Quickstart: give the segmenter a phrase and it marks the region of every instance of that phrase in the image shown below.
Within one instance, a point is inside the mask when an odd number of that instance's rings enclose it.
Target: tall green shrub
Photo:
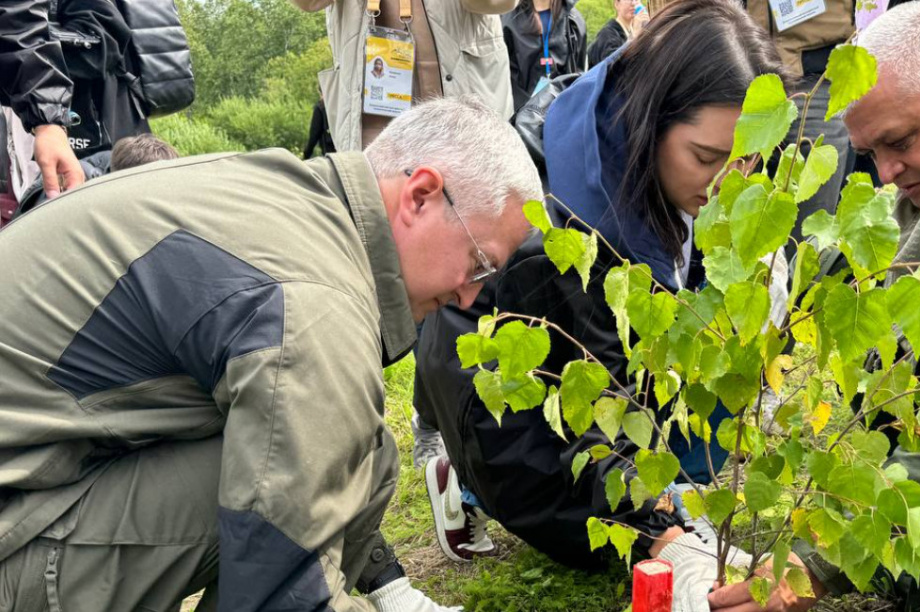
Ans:
[[[180,113],[165,117],[151,120],[151,128],[156,135],[170,144],[183,156],[220,152],[237,151],[245,150],[242,144],[231,139],[221,130],[210,125],[202,120],[196,119],[189,119]]]

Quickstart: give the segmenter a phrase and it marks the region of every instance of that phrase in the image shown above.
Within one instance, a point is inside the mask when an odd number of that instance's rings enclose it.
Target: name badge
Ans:
[[[770,5],[774,20],[779,31],[782,31],[805,22],[825,12],[826,8],[824,0],[769,0]]]
[[[363,113],[391,117],[396,117],[411,107],[414,69],[414,43],[409,32],[370,25],[365,46],[365,68],[363,102]]]

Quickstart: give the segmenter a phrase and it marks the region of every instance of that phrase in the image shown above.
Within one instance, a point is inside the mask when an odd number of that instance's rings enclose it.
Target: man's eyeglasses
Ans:
[[[478,264],[469,280],[470,284],[482,283],[498,273],[498,269],[494,267],[489,259],[479,246],[459,212],[454,202],[446,189],[446,187],[442,186],[442,192],[446,200],[456,215],[462,226],[468,235],[476,250],[477,254]],[[405,170],[405,174],[411,178],[412,170]]]

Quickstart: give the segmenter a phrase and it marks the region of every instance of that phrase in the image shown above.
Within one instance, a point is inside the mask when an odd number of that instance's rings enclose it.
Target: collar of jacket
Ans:
[[[620,205],[619,194],[624,177],[627,152],[627,134],[624,126],[613,120],[622,105],[622,99],[610,97],[614,86],[608,76],[609,68],[619,57],[628,44],[580,77],[554,100],[547,113],[543,136],[548,180],[551,193],[583,220],[598,231],[625,257],[634,262],[649,265],[656,280],[671,289],[676,289],[675,263],[655,233],[638,214]],[[561,206],[560,213],[567,218],[570,214]]]
[[[396,247],[377,180],[364,154],[359,152],[345,152],[328,155],[339,180],[338,186],[333,180],[331,187],[348,207],[370,261],[380,313],[381,335],[384,347],[384,359],[386,363],[395,362],[409,351],[416,341],[416,324],[412,316],[406,288],[402,277]]]

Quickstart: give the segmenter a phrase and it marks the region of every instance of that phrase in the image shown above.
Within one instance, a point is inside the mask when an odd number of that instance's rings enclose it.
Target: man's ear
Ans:
[[[430,167],[420,165],[405,182],[399,200],[399,209],[397,215],[404,225],[410,226],[439,208],[443,186],[443,179],[440,172]]]

